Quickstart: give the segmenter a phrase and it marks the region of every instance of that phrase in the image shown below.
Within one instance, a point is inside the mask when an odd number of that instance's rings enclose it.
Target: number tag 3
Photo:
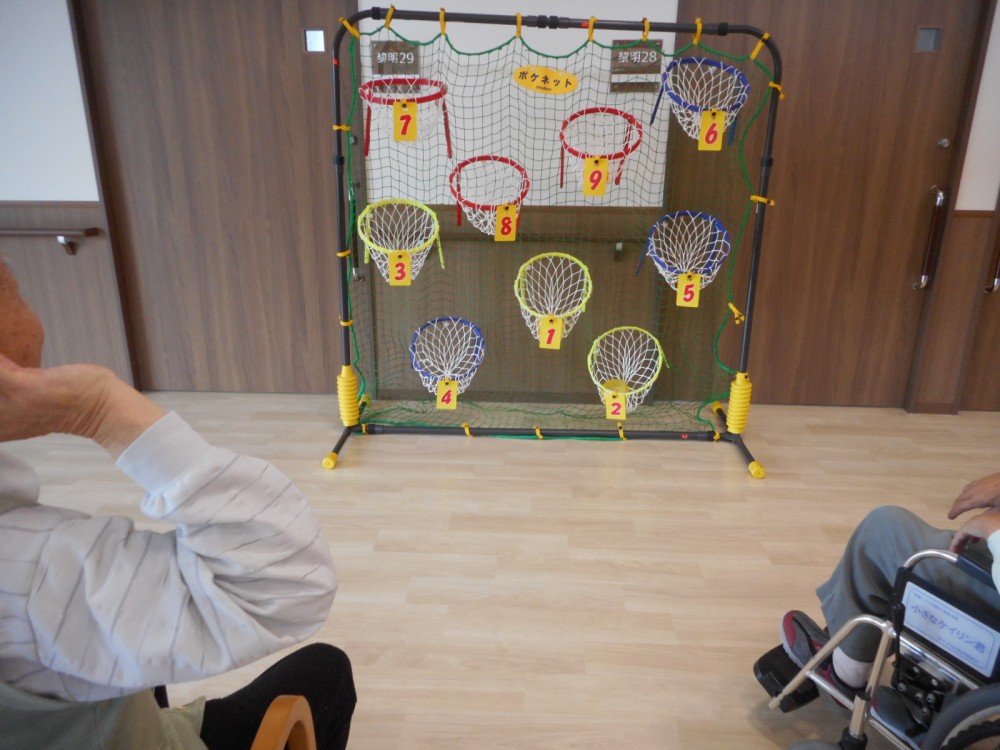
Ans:
[[[394,136],[395,140],[399,141],[412,142],[417,140],[418,127],[417,116],[417,106],[414,102],[404,101],[395,101],[393,105]]]
[[[498,242],[514,241],[516,239],[518,219],[518,206],[515,204],[506,204],[498,207],[496,221],[495,235],[494,239]]]
[[[617,392],[611,392],[606,398],[605,402],[607,419],[624,421],[627,417],[627,403],[626,396]]]
[[[698,146],[698,150],[717,151],[722,150],[726,118],[725,114],[715,109],[710,109],[702,113]]]
[[[606,194],[608,179],[608,159],[603,157],[593,157],[584,160],[584,179],[583,194],[586,196],[603,196]]]
[[[549,316],[539,319],[539,340],[540,348],[545,349],[560,349],[563,336],[564,326],[562,318],[557,316]]]
[[[410,286],[412,281],[411,266],[411,257],[409,252],[403,251],[398,251],[389,254],[389,282],[390,286]]]
[[[676,304],[681,307],[698,307],[700,298],[700,290],[702,279],[701,274],[688,273],[678,276],[678,280]]]
[[[438,382],[437,387],[437,408],[454,410],[457,406],[458,396],[458,382],[450,379],[445,379]]]

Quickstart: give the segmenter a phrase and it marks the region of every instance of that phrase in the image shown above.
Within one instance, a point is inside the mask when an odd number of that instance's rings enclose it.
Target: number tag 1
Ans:
[[[603,196],[606,194],[608,179],[608,159],[603,157],[588,158],[584,162],[584,179],[583,194],[586,196]]]
[[[417,104],[403,100],[394,102],[393,107],[394,135],[395,140],[399,141],[412,142],[417,140]]]
[[[389,254],[390,268],[389,282],[390,286],[410,286],[412,281],[411,266],[411,256],[409,252],[405,251],[397,251]]]
[[[700,290],[702,279],[701,274],[688,273],[678,276],[678,282],[676,304],[681,307],[690,307],[694,308],[699,306],[700,294]]]
[[[717,151],[722,150],[726,118],[723,112],[715,109],[710,109],[702,113],[700,129],[698,150]]]
[[[608,394],[605,400],[606,410],[606,418],[612,420],[617,420],[624,421],[627,417],[627,398],[622,394],[617,392],[613,392]]]
[[[437,408],[454,410],[457,406],[458,396],[458,382],[450,379],[445,379],[437,382]]]
[[[539,340],[540,348],[545,349],[560,349],[563,336],[564,327],[563,318],[556,316],[548,316],[539,319]]]
[[[513,241],[516,239],[518,218],[518,206],[515,204],[505,204],[498,207],[496,221],[495,235],[494,239],[498,242]]]

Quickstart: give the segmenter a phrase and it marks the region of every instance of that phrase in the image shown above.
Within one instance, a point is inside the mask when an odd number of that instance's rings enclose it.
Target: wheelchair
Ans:
[[[754,666],[755,676],[771,697],[769,706],[787,713],[817,697],[822,692],[851,715],[838,743],[821,740],[806,740],[793,744],[789,750],[864,750],[868,740],[866,729],[873,728],[899,750],[961,750],[965,748],[1000,748],[1000,613],[972,612],[953,596],[918,575],[916,568],[923,560],[942,559],[993,587],[989,559],[934,549],[917,552],[897,572],[888,619],[859,615],[844,625],[800,670],[779,645],[758,659]],[[882,632],[871,676],[865,688],[850,696],[826,679],[818,669],[857,626],[872,625]]]

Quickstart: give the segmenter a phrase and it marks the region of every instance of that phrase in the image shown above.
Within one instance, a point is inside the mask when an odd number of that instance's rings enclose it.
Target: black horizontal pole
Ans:
[[[538,435],[533,428],[477,428],[470,425],[468,434],[464,427],[446,427],[411,425],[394,425],[370,423],[363,428],[359,426],[351,428],[356,432],[364,432],[368,434],[429,434],[463,436],[469,434],[474,437],[523,437],[537,439]],[[627,440],[640,439],[714,440],[716,435],[714,431],[695,432],[685,431],[630,431],[623,425],[623,435]],[[595,438],[622,439],[617,429],[603,430],[559,429],[554,428],[540,430],[542,438]]]

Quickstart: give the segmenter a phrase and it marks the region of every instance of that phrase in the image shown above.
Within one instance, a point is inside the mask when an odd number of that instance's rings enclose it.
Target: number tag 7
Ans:
[[[403,100],[394,102],[393,106],[394,136],[396,141],[412,142],[417,140],[418,129],[417,112],[417,104]]]

